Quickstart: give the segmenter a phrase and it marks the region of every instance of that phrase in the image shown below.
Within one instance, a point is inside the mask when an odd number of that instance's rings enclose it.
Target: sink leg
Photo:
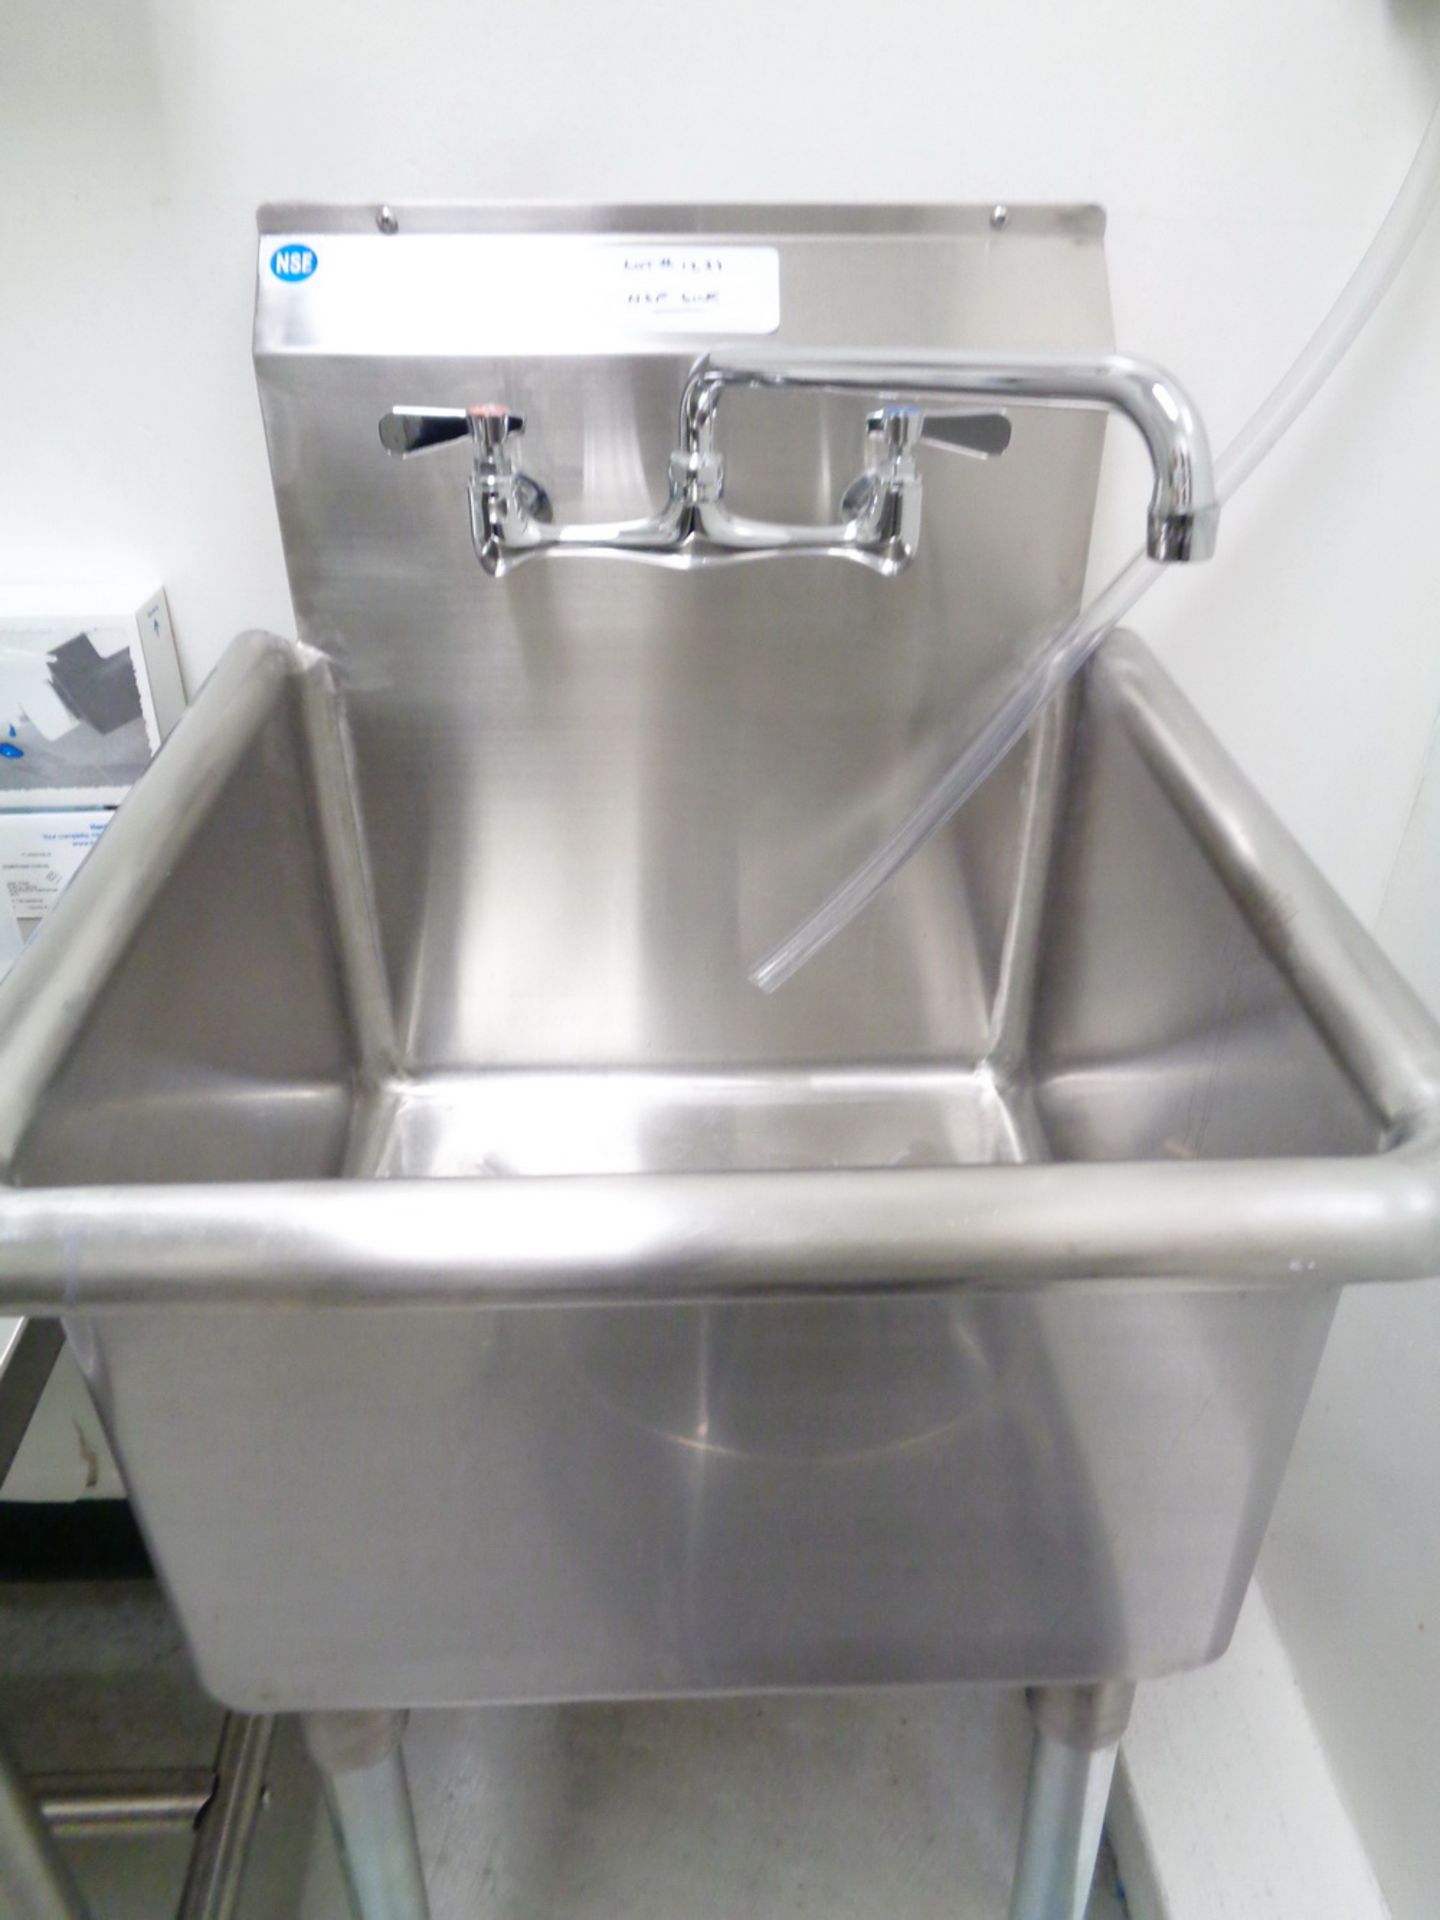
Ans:
[[[307,1744],[323,1778],[325,1793],[356,1920],[428,1920],[429,1910],[401,1744],[406,1716],[395,1711],[314,1712],[303,1717]]]
[[[0,1912],[9,1920],[87,1920],[88,1910],[16,1766],[6,1750],[0,1746]]]
[[[1116,1757],[1135,1691],[1131,1683],[1114,1682],[1098,1685],[1037,1687],[1027,1695],[1036,1730],[1010,1908],[1010,1920],[1082,1920],[1088,1904]]]

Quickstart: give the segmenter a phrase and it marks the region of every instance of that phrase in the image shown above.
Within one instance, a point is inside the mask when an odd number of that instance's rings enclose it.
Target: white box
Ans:
[[[82,809],[69,811],[20,810],[0,813],[0,881],[8,904],[19,921],[30,922],[42,919],[113,816],[113,809]]]
[[[33,587],[0,587],[0,809],[92,808],[118,805],[180,715],[185,699],[165,596],[161,588],[144,595]]]

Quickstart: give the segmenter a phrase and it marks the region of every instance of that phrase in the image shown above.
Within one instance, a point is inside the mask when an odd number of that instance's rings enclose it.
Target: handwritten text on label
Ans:
[[[637,247],[616,248],[612,257],[615,295],[628,323],[644,328],[695,330],[710,333],[768,333],[779,327],[779,252],[773,247]]]

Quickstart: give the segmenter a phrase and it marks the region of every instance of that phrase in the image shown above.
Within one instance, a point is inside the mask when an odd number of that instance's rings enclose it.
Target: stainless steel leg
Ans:
[[[319,1769],[357,1920],[428,1920],[428,1904],[401,1745],[406,1716],[398,1712],[313,1713],[305,1716],[306,1741]]]
[[[1082,1920],[1089,1900],[1116,1757],[1135,1691],[1128,1682],[1103,1685],[1035,1688],[1028,1696],[1036,1730],[1009,1920]]]
[[[238,1906],[247,1854],[262,1804],[266,1768],[274,1725],[273,1717],[230,1714],[224,1724],[216,1762],[214,1790],[200,1816],[195,1844],[177,1912],[177,1920],[231,1920]]]
[[[0,1745],[0,1913],[8,1920],[89,1920],[88,1911],[67,1866],[46,1829],[32,1797],[7,1751]]]

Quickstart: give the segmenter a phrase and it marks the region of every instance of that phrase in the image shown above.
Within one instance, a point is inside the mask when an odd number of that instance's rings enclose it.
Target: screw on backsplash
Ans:
[[[392,235],[398,231],[399,225],[397,216],[389,205],[381,205],[376,214],[376,225],[381,234]]]
[[[1007,205],[1000,203],[993,206],[989,218],[991,227],[997,231],[1002,229],[1007,225],[1009,218],[1009,209]]]

